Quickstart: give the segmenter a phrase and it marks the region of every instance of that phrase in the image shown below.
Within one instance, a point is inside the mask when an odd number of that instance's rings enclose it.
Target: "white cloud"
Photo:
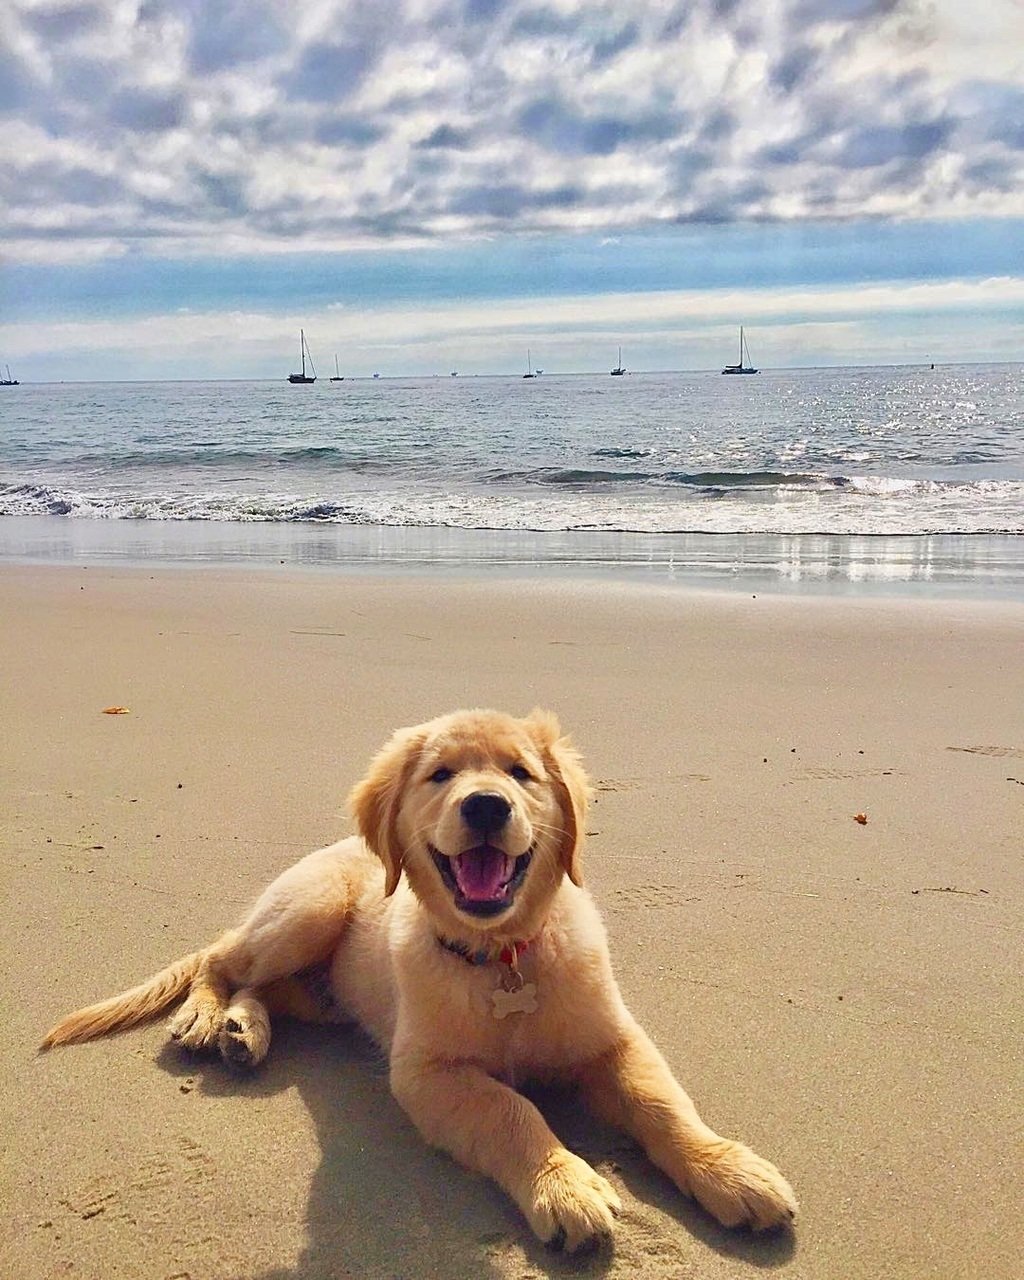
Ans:
[[[111,244],[164,253],[261,251],[265,246],[336,248],[442,235],[590,229],[609,232],[672,221],[1018,215],[1024,167],[1024,130],[1011,124],[1024,110],[1024,10],[1013,0],[992,0],[970,20],[957,0],[880,4],[846,0],[737,0],[736,4],[538,3],[510,0],[481,20],[457,0],[391,0],[361,7],[339,0],[304,0],[283,11],[273,4],[187,0],[100,0],[65,7],[11,0],[0,35],[0,233],[8,256],[35,258],[54,252],[105,253]],[[121,190],[81,198],[87,173],[115,181]],[[48,198],[31,199],[42,182]]]

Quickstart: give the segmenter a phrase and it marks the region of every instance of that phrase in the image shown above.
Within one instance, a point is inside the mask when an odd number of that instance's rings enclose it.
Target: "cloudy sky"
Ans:
[[[0,13],[0,359],[27,380],[88,377],[283,376],[295,363],[301,324],[324,373],[337,351],[348,373],[519,372],[528,346],[549,371],[608,368],[620,342],[631,369],[708,368],[732,358],[741,321],[760,365],[1021,359],[1024,334],[1024,6],[1016,0],[617,0],[134,0],[3,0]]]

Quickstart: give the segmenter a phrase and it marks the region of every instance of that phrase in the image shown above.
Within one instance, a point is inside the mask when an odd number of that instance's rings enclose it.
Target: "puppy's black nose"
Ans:
[[[469,828],[484,835],[499,830],[509,819],[511,812],[511,806],[508,800],[498,793],[488,792],[472,793],[461,802],[460,811],[463,819]]]

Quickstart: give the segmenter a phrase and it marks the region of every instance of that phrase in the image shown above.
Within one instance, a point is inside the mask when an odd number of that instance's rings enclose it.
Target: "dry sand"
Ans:
[[[1024,606],[751,598],[611,587],[262,573],[17,566],[0,571],[0,691],[3,883],[3,1278],[308,1279],[323,1277],[627,1277],[1006,1278],[1020,1275],[1021,923],[1024,819]],[[162,1025],[42,1057],[34,1045],[58,1014],[131,984],[230,925],[272,875],[305,852],[351,829],[342,804],[369,755],[392,728],[467,703],[525,710],[538,703],[556,708],[582,748],[598,788],[586,871],[607,922],[622,990],[712,1124],[774,1158],[796,1187],[803,1214],[792,1240],[728,1233],[688,1206],[624,1139],[591,1123],[562,1098],[544,1099],[554,1124],[573,1147],[611,1172],[626,1201],[614,1251],[573,1262],[545,1252],[498,1190],[424,1146],[392,1102],[378,1055],[351,1031],[282,1026],[265,1069],[247,1080],[169,1049]]]

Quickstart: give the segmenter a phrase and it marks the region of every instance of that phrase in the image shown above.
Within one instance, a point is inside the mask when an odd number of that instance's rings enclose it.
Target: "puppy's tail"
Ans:
[[[79,1010],[62,1019],[47,1033],[39,1048],[44,1051],[56,1046],[87,1041],[115,1031],[128,1028],[151,1019],[160,1014],[183,995],[198,971],[205,952],[199,951],[180,959],[145,982],[123,993]]]

